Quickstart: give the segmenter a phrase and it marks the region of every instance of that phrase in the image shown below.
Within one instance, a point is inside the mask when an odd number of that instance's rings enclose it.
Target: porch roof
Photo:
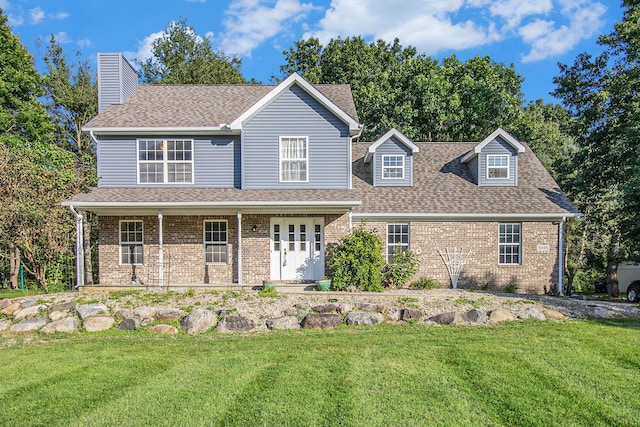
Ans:
[[[203,214],[215,210],[216,214],[234,214],[238,211],[253,213],[346,213],[362,203],[354,190],[322,190],[318,189],[300,190],[242,190],[234,188],[95,188],[90,191],[76,195],[72,198],[64,201],[63,205],[90,211],[103,215],[134,215],[155,214],[160,211],[167,215]]]

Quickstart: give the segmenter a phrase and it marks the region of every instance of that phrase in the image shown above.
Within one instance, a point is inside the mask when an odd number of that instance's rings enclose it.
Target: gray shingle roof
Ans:
[[[231,188],[98,188],[86,193],[78,194],[64,204],[81,205],[103,203],[125,207],[137,204],[184,204],[199,205],[216,204],[253,206],[261,204],[273,207],[275,212],[281,204],[283,210],[292,205],[300,206],[323,203],[346,206],[355,201],[361,201],[360,207],[352,203],[354,215],[373,214],[377,215],[392,214],[448,216],[453,215],[464,216],[519,215],[528,216],[556,214],[560,216],[572,216],[578,213],[567,198],[529,148],[518,156],[518,166],[519,174],[517,187],[480,187],[475,184],[466,164],[460,163],[460,158],[474,147],[476,143],[418,143],[420,151],[414,155],[414,187],[372,187],[369,164],[364,165],[363,158],[370,143],[353,143],[353,190],[246,190]]]
[[[476,143],[455,143],[417,143],[420,151],[414,154],[413,176],[413,187],[375,187],[371,186],[370,165],[364,164],[363,158],[370,143],[354,143],[353,187],[361,197],[362,204],[354,209],[354,213],[390,214],[394,213],[415,214],[494,215],[517,214],[529,215],[540,214],[552,214],[569,215],[578,213],[541,163],[529,148],[518,156],[518,187],[489,187],[476,185],[466,165],[460,162],[460,158],[476,146]]]
[[[84,128],[137,127],[210,127],[232,122],[276,87],[272,85],[141,85],[135,94],[122,105],[111,105],[86,124]],[[316,89],[329,99],[352,118],[357,121],[357,114],[349,85],[314,85]]]

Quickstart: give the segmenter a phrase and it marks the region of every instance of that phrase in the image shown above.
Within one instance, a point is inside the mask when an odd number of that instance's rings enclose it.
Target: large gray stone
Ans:
[[[118,318],[122,318],[133,317],[133,310],[132,310],[128,308],[123,308],[116,310],[114,314],[114,317]]]
[[[428,320],[432,322],[436,323],[440,325],[450,325],[454,323],[456,319],[456,313],[454,312],[446,312],[431,317],[430,316]]]
[[[148,330],[149,331],[162,334],[171,334],[173,335],[178,333],[178,329],[174,326],[165,324],[157,324],[159,325],[154,325],[149,327]]]
[[[5,331],[9,329],[11,325],[11,321],[7,319],[0,319],[0,331]]]
[[[215,313],[209,310],[203,309],[195,309],[190,313],[188,314],[181,320],[180,325],[184,332],[194,335],[204,332],[212,327],[216,326],[218,319]]]
[[[587,312],[588,316],[595,318],[604,319],[610,319],[615,318],[615,316],[611,311],[606,308],[598,306],[589,306]]]
[[[18,302],[14,302],[2,309],[0,312],[1,313],[5,315],[12,315],[13,313],[21,308],[19,303]]]
[[[380,304],[366,303],[358,303],[357,306],[358,310],[362,311],[371,312],[376,312],[383,313],[385,309],[384,305]]]
[[[79,324],[78,320],[74,317],[70,317],[62,319],[49,323],[39,330],[44,333],[53,333],[57,332],[64,333],[73,333],[79,331]]]
[[[534,319],[543,321],[547,319],[546,318],[544,314],[536,308],[534,307],[527,307],[523,312],[521,318],[524,319]]]
[[[421,318],[423,314],[420,310],[411,308],[404,308],[401,310],[401,314],[400,318],[404,321],[406,321],[414,319],[419,319]]]
[[[342,320],[340,314],[328,314],[330,313],[318,314],[313,313],[306,316],[303,321],[302,326],[306,328],[335,328],[339,326]]]
[[[566,315],[556,310],[552,309],[545,309],[542,313],[548,318],[554,320],[562,320],[566,319]]]
[[[227,316],[223,317],[215,329],[215,332],[224,333],[249,332],[255,328],[255,323],[253,320],[240,316],[235,315],[233,316]]]
[[[277,318],[267,319],[266,324],[267,328],[271,330],[295,330],[300,329],[300,323],[297,316],[283,316]]]
[[[517,318],[508,310],[501,308],[499,308],[490,312],[489,318],[490,322],[495,323],[507,321],[513,321]]]
[[[158,308],[154,307],[150,307],[146,306],[148,307],[140,307],[134,310],[134,314],[138,317],[143,318],[148,318],[152,319],[158,310]]]
[[[312,310],[318,313],[336,313],[338,310],[338,306],[334,304],[325,304],[323,305],[319,305],[312,307]]]
[[[86,331],[91,332],[96,332],[106,330],[111,328],[115,322],[115,320],[113,317],[104,315],[94,315],[83,320],[83,326]]]
[[[34,306],[38,303],[37,302],[36,300],[26,300],[20,303],[20,304],[22,308],[26,308]]]
[[[52,311],[59,311],[74,310],[76,307],[76,302],[74,301],[68,301],[70,302],[59,303],[51,306],[50,309]]]
[[[27,332],[34,331],[38,330],[47,324],[47,319],[39,317],[33,317],[31,318],[27,318],[23,320],[18,323],[14,324],[10,327],[10,332]]]
[[[376,325],[382,323],[384,320],[384,316],[380,312],[374,311],[370,312],[362,311],[353,311],[346,315],[344,320],[347,325],[370,326]]]
[[[83,320],[95,315],[106,314],[108,313],[108,307],[104,304],[81,304],[83,305],[78,305],[76,309],[81,319]]]
[[[50,320],[54,321],[58,321],[59,320],[70,316],[70,313],[67,311],[52,311],[48,316]]]
[[[385,310],[385,314],[389,320],[394,321],[399,321],[401,317],[401,311],[398,307],[392,306],[390,307],[389,307]]]
[[[154,318],[159,321],[174,321],[179,320],[185,315],[184,311],[174,308],[165,308],[159,310],[154,314]]]
[[[136,317],[130,317],[123,319],[118,325],[118,329],[123,330],[133,331],[140,327],[141,323],[141,319]]]
[[[477,309],[473,309],[468,311],[462,315],[462,321],[470,323],[483,324],[487,322],[487,316],[485,312]]]
[[[41,310],[47,309],[45,305],[39,304],[41,305],[32,305],[22,309],[18,310],[13,313],[13,317],[17,320],[23,319],[29,317],[33,317],[39,314]]]
[[[338,312],[344,314],[348,313],[352,311],[353,311],[354,307],[352,304],[346,303],[340,303],[338,306]]]

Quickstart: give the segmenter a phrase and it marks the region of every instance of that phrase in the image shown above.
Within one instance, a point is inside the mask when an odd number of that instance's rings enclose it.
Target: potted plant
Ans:
[[[263,280],[263,289],[275,289],[275,283],[269,280]]]
[[[325,276],[323,276],[323,278],[319,280],[316,281],[316,285],[318,290],[321,291],[329,291],[331,286],[331,279],[330,279]]]

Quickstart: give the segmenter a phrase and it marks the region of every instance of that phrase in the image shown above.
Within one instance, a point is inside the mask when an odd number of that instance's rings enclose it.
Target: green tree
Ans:
[[[177,22],[171,22],[166,28],[162,36],[152,42],[152,57],[144,61],[136,61],[141,65],[142,81],[151,84],[240,84],[247,83],[240,72],[241,60],[236,56],[228,56],[222,52],[213,50],[209,39],[198,35],[193,27],[187,24],[186,19],[182,19]]]
[[[45,105],[56,126],[56,138],[62,148],[71,153],[75,157],[76,171],[75,193],[89,190],[97,185],[96,160],[95,148],[89,136],[82,132],[82,126],[97,114],[98,105],[96,80],[87,60],[82,58],[79,51],[74,52],[75,60],[68,57],[61,46],[52,35],[46,49],[44,60],[47,66],[47,70],[44,76],[44,83],[47,101]],[[86,279],[86,284],[93,284],[92,251],[91,241],[95,241],[97,228],[95,227],[97,220],[95,216],[83,211],[84,237],[84,252]]]
[[[7,19],[0,9],[0,201],[0,242],[6,242],[7,249],[2,248],[0,256],[15,258],[18,253],[22,256],[25,269],[47,290],[60,279],[61,263],[67,251],[72,234],[73,220],[69,212],[60,205],[63,199],[73,193],[75,174],[73,158],[55,143],[55,127],[43,105],[38,99],[44,92],[41,78],[35,69],[33,58],[7,25]]]
[[[617,295],[617,266],[620,259],[636,251],[640,242],[638,188],[640,181],[640,154],[638,145],[640,133],[640,112],[638,97],[640,90],[640,13],[638,0],[626,0],[622,2],[625,9],[622,21],[616,24],[613,33],[599,37],[599,44],[604,47],[604,52],[595,57],[584,53],[579,55],[572,65],[560,64],[560,75],[553,80],[557,86],[554,94],[561,99],[575,119],[572,132],[579,147],[575,166],[580,172],[570,185],[577,207],[585,213],[585,233],[590,242],[587,247],[593,259],[599,259],[606,267],[609,294]]]

